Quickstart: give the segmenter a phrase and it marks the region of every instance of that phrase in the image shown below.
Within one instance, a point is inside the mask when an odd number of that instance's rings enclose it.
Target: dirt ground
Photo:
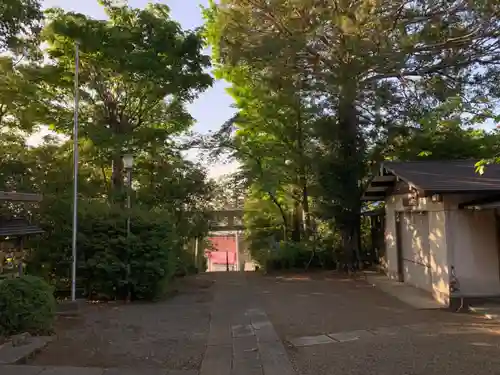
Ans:
[[[298,375],[339,375],[392,374],[421,375],[462,374],[500,374],[500,323],[470,314],[458,314],[440,310],[421,310],[413,308],[379,290],[366,282],[326,272],[327,273],[270,275],[266,277],[252,277],[250,283],[255,297],[260,299],[270,319],[287,348],[288,354]],[[377,334],[350,342],[300,347],[291,346],[289,341],[298,337],[363,330],[384,332],[384,328],[392,334]]]
[[[167,300],[155,303],[124,303],[86,304],[78,318],[64,317],[58,318],[56,325],[56,339],[44,351],[34,358],[31,364],[49,366],[162,368],[172,370],[192,370],[200,367],[206,345],[209,328],[211,302],[213,297],[212,281],[209,274],[205,274],[186,278],[176,284],[177,294]]]

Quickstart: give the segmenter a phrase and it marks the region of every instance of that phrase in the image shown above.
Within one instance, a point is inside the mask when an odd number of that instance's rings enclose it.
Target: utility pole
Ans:
[[[76,301],[76,280],[77,258],[77,237],[78,199],[78,166],[79,162],[78,147],[78,125],[79,103],[79,42],[75,42],[75,68],[74,85],[75,83],[74,92],[74,117],[73,140],[74,171],[74,180],[73,203],[73,216],[72,239],[72,268],[71,291],[71,300]]]

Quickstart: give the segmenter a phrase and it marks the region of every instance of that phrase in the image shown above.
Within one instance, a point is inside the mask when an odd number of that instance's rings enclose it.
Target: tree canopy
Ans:
[[[40,204],[24,205],[2,204],[2,215],[32,215],[45,230],[30,264],[54,283],[67,284],[71,256],[72,146],[77,46],[79,55],[79,192],[82,253],[78,256],[80,271],[93,281],[85,286],[89,295],[122,293],[123,286],[133,284],[139,298],[159,289],[158,282],[168,275],[186,272],[193,240],[208,234],[208,209],[244,208],[249,246],[257,260],[286,266],[345,263],[360,259],[367,228],[359,214],[366,208],[359,198],[376,165],[384,160],[449,159],[471,158],[498,161],[499,132],[480,127],[498,122],[500,70],[499,3],[493,0],[397,0],[313,1],[221,0],[204,9],[205,28],[184,31],[165,4],[153,3],[140,9],[112,1],[100,1],[108,18],[101,20],[61,9],[40,10],[40,3],[33,0],[8,0],[0,5],[0,50],[5,53],[0,58],[0,189],[43,193],[44,199]],[[190,130],[194,121],[186,106],[212,85],[212,75],[228,82],[237,113],[209,137],[193,138]],[[209,179],[204,165],[186,159],[183,152],[192,145],[209,149],[214,158],[225,155],[240,162],[240,170],[217,183]],[[124,153],[135,157],[130,190],[122,161]],[[133,210],[125,211],[125,194],[130,193]],[[132,234],[125,231],[128,216],[133,217]],[[53,133],[41,140],[39,130],[49,128]],[[39,137],[37,144],[27,147],[27,140]],[[208,42],[213,57],[203,54]],[[126,272],[132,261],[138,272]]]
[[[245,171],[249,171],[253,188],[263,192],[287,191],[297,201],[286,209],[303,212],[294,219],[300,224],[303,219],[305,235],[312,230],[309,215],[329,222],[331,230],[341,232],[343,252],[351,260],[359,250],[360,232],[361,193],[373,163],[387,158],[405,160],[423,157],[446,158],[484,157],[494,152],[498,139],[496,133],[488,133],[468,128],[495,117],[498,99],[498,74],[500,45],[498,17],[499,5],[496,1],[396,1],[374,0],[316,2],[305,0],[289,2],[254,0],[223,0],[206,8],[207,37],[212,47],[214,64],[217,74],[231,83],[230,93],[234,97],[239,113],[233,120],[232,146]],[[227,136],[221,144],[227,148]]]
[[[152,298],[161,291],[163,280],[199,264],[190,252],[191,241],[208,233],[206,214],[214,185],[208,180],[205,167],[184,157],[181,139],[195,123],[185,107],[212,84],[212,79],[206,70],[210,67],[209,57],[203,54],[203,38],[199,31],[184,30],[170,16],[169,7],[159,4],[151,4],[141,9],[106,1],[101,2],[108,19],[97,20],[85,15],[51,8],[45,12],[42,32],[29,28],[40,20],[39,4],[31,1],[13,1],[1,5],[0,28],[8,28],[4,43],[6,49],[12,35],[34,40],[45,57],[27,53],[22,60],[14,53],[0,58],[0,190],[41,193],[44,201],[32,205],[2,203],[1,214],[8,216],[26,215],[33,218],[46,232],[37,241],[36,250],[27,261],[32,272],[40,272],[60,289],[68,287],[71,258],[71,223],[73,184],[73,127],[76,46],[79,50],[79,94],[78,259],[79,284],[89,297],[108,298],[123,297],[124,285],[131,287],[136,298]],[[135,156],[131,182],[126,180],[121,157],[129,152]],[[125,187],[130,182],[132,209],[125,210]],[[52,130],[51,135],[40,139],[40,129]],[[27,146],[27,140],[39,137],[35,145]],[[131,233],[127,232],[127,217],[131,217]]]
[[[13,49],[18,52],[22,52],[22,47],[25,41],[36,36],[40,29],[40,22],[43,17],[41,9],[41,3],[37,0],[4,0],[0,5],[0,52],[4,52],[8,49]]]

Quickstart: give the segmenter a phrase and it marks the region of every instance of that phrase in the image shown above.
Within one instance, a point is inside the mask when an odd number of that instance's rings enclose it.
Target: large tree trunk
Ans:
[[[341,200],[342,208],[342,213],[340,219],[343,249],[345,253],[347,262],[352,266],[359,260],[359,252],[360,222],[359,218],[361,205],[360,198],[360,181],[362,177],[362,152],[360,140],[358,119],[355,104],[355,93],[352,86],[348,84],[343,87],[340,99],[338,114],[339,118],[340,155],[340,161],[342,164]]]
[[[116,196],[117,195],[123,192],[124,181],[124,171],[122,158],[122,154],[115,154],[112,159],[112,175],[111,179],[112,195]]]
[[[293,213],[293,221],[292,236],[292,241],[296,242],[300,242],[301,241],[302,223],[302,213],[299,200],[295,199]]]
[[[305,150],[304,143],[305,139],[303,124],[301,93],[299,89],[296,111],[297,109],[296,140],[297,153],[299,154],[299,161],[297,181],[298,189],[300,192],[301,197],[300,198],[302,209],[300,220],[302,225],[301,230],[304,234],[305,240],[309,239],[311,232],[311,223],[308,197],[307,174],[305,162]],[[303,83],[299,83],[299,87],[301,87]],[[296,207],[297,211],[300,208]]]
[[[308,240],[312,234],[312,230],[311,217],[309,205],[309,196],[307,182],[305,177],[304,176],[301,180],[302,190],[302,205],[304,216],[304,230],[305,236]]]
[[[118,149],[115,149],[112,158],[112,169],[111,186],[112,196],[115,197],[122,195],[124,192],[124,175],[123,156],[124,148],[127,147],[125,140],[131,135],[132,129],[126,118],[123,114],[118,115],[116,111],[116,105],[114,102],[110,102],[108,111],[110,114],[109,123],[111,124],[111,128],[115,136],[124,141],[121,141]]]
[[[288,222],[286,213],[284,209],[275,196],[271,192],[267,192],[272,201],[278,208],[282,217],[283,223],[285,229],[285,233],[289,232],[288,231]]]

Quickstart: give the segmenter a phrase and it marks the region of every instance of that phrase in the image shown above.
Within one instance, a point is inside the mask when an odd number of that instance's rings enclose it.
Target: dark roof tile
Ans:
[[[476,173],[475,169],[476,160],[435,161],[429,160],[424,161],[404,162],[386,162],[382,165],[387,171],[397,176],[406,182],[420,189],[433,192],[461,192],[500,191],[500,165],[496,164],[489,165],[485,167],[485,173],[482,175]]]
[[[35,225],[30,224],[28,221],[21,219],[13,219],[5,221],[7,220],[0,221],[0,237],[21,236],[45,233],[42,229]]]

